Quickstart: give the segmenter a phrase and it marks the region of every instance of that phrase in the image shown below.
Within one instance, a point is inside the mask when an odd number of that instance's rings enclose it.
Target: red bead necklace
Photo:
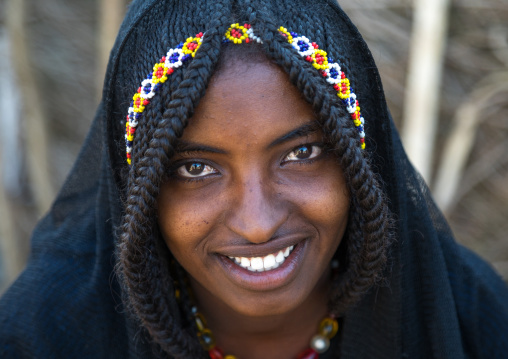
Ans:
[[[337,334],[339,327],[338,322],[334,316],[331,315],[324,318],[320,323],[318,333],[311,338],[310,343],[310,347],[298,355],[296,359],[315,359],[319,358],[319,354],[326,352],[329,348],[331,339]],[[215,344],[215,340],[211,330],[207,328],[206,321],[202,314],[198,312],[195,306],[192,309],[196,326],[198,330],[197,334],[201,344],[208,353],[211,359],[239,359],[233,355],[224,355],[224,352]]]

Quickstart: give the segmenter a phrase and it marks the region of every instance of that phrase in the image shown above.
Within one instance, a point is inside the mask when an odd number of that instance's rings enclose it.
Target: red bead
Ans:
[[[174,69],[173,68],[169,68],[167,71],[167,74],[170,75],[174,72]]]
[[[311,348],[308,348],[308,349],[301,353],[297,358],[298,359],[317,359],[319,358],[319,354]]]
[[[312,42],[312,46],[316,49],[318,49],[319,46],[314,42]]]
[[[344,72],[341,72],[341,78],[343,79],[347,78],[346,77]]]
[[[338,84],[336,84],[333,86],[336,91],[340,91],[340,88]]]
[[[141,93],[142,88],[140,86],[138,89],[138,93]]]
[[[162,57],[160,62],[163,63],[167,60],[166,59],[165,57]]]
[[[223,359],[224,355],[222,351],[219,348],[215,347],[208,351],[208,352],[211,359]]]
[[[150,101],[146,99],[143,101],[143,105],[146,106],[150,103]]]
[[[251,27],[251,25],[249,24],[244,24],[244,26],[246,29],[250,29]]]
[[[311,56],[307,56],[305,59],[306,61],[311,62],[312,62],[312,57]]]
[[[245,41],[247,43],[249,43],[250,42],[250,38],[246,38]]]
[[[364,138],[361,138],[360,141],[362,144],[366,141],[365,140]]]
[[[130,159],[131,158],[131,154],[129,152],[128,154],[127,152],[126,157]]]
[[[204,35],[203,34],[201,31],[200,33],[195,36],[195,37],[200,38]]]

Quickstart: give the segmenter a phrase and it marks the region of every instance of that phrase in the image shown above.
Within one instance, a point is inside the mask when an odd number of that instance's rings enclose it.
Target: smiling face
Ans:
[[[159,226],[164,239],[174,256],[187,272],[199,301],[203,296],[225,305],[241,315],[262,316],[287,313],[298,308],[319,287],[326,287],[330,262],[343,236],[348,218],[349,198],[343,174],[336,160],[323,146],[323,135],[311,108],[281,69],[266,61],[228,61],[227,69],[215,75],[179,143],[173,162],[173,171],[168,182],[162,185],[158,201]]]

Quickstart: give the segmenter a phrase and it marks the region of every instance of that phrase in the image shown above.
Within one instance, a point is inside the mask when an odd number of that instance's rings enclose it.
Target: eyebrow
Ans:
[[[321,128],[319,124],[315,119],[313,121],[306,123],[299,127],[293,130],[274,140],[268,147],[270,148],[276,146],[294,139],[307,136],[316,132]]]
[[[175,149],[177,153],[183,153],[187,152],[189,153],[194,152],[198,153],[201,152],[205,152],[221,154],[226,154],[227,152],[226,151],[209,146],[189,141],[181,140],[183,139],[178,139],[176,144],[176,148]]]
[[[298,138],[307,136],[316,132],[320,129],[320,125],[317,121],[313,120],[313,121],[306,123],[299,127],[283,135],[271,142],[267,147],[270,148],[292,140]],[[181,153],[204,152],[220,154],[227,154],[227,151],[220,149],[186,140],[178,139],[176,145],[175,149],[177,153]]]

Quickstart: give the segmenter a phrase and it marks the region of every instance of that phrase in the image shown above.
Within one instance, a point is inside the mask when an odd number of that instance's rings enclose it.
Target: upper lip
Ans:
[[[295,234],[293,235],[287,235],[283,237],[279,237],[263,243],[257,244],[252,243],[231,245],[222,246],[214,251],[215,253],[229,257],[264,257],[270,254],[277,254],[280,250],[284,250],[288,247],[295,246],[309,237],[301,234]]]

